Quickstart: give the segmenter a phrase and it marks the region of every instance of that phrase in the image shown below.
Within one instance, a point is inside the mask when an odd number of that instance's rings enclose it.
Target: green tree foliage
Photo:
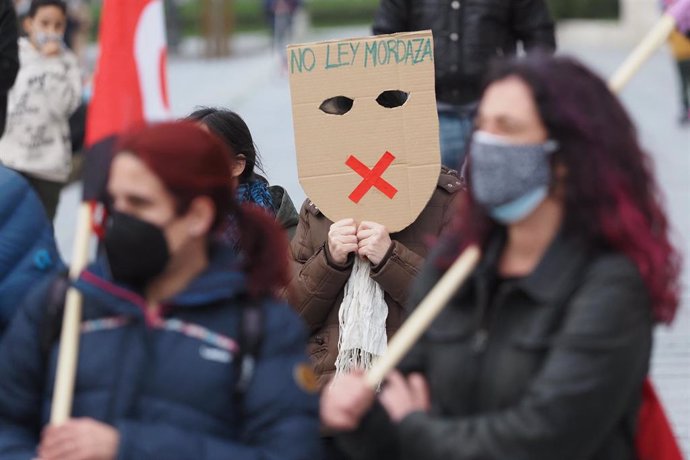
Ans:
[[[317,27],[340,25],[361,24],[371,24],[379,0],[304,0],[312,24]],[[555,19],[616,19],[619,14],[619,0],[546,0],[550,7]],[[261,0],[232,0],[235,11],[235,31],[243,31],[264,29],[266,25],[263,13]],[[199,31],[201,4],[201,0],[188,0],[180,5],[180,11],[183,33],[187,35],[198,35]],[[98,14],[97,6],[93,13]]]
[[[552,13],[556,19],[616,19],[619,15],[619,0],[547,0]]]

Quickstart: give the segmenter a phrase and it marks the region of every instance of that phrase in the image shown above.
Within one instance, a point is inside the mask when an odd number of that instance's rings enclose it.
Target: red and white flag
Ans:
[[[93,97],[88,111],[86,143],[91,145],[110,135],[118,133],[135,124],[170,119],[170,113],[167,91],[166,68],[167,47],[163,4],[163,0],[104,0],[100,28],[100,52],[93,84]]]

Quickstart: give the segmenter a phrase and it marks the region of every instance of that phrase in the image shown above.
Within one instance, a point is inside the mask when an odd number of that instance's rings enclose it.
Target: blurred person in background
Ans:
[[[89,6],[85,0],[68,0],[67,4],[68,8],[68,13],[67,24],[64,37],[65,45],[73,51],[77,55],[80,62],[83,62],[85,58],[86,47],[88,43],[91,24],[91,11]]]
[[[0,140],[0,163],[23,174],[34,188],[42,202],[51,221],[55,215],[61,190],[71,171],[71,149],[69,119],[81,102],[81,72],[75,55],[65,47],[63,39],[67,21],[67,6],[63,0],[32,0],[26,23],[28,37],[19,39],[20,68],[15,85],[9,94],[6,131]]]
[[[442,164],[454,169],[461,170],[476,108],[481,92],[481,82],[491,58],[517,54],[519,44],[527,51],[538,49],[554,51],[556,44],[554,30],[554,23],[544,0],[449,0],[445,1],[431,0],[381,0],[374,19],[373,34],[387,34],[428,29],[433,30],[437,105],[438,109]]]
[[[219,138],[233,154],[232,178],[237,182],[237,200],[241,203],[251,203],[260,207],[276,218],[279,223],[286,231],[290,240],[295,233],[299,217],[294,205],[287,192],[283,187],[276,185],[270,186],[267,179],[257,172],[262,170],[262,163],[248,127],[242,118],[236,113],[230,110],[214,108],[201,108],[190,114],[186,119],[199,123]],[[235,228],[231,221],[225,234],[229,241],[236,241]]]
[[[2,136],[5,128],[7,105],[7,94],[13,86],[19,67],[18,46],[17,42],[18,38],[18,29],[16,15],[11,0],[0,0],[0,137]]]
[[[55,243],[52,224],[48,221],[41,203],[28,183],[21,175],[0,165],[0,337],[2,337],[6,328],[21,304],[22,299],[44,278],[53,274],[55,270],[62,268],[62,263]]]
[[[22,299],[40,279],[50,275],[62,265],[55,243],[52,224],[47,219],[42,204],[26,180],[17,173],[0,164],[0,338],[13,317]],[[19,68],[18,43],[18,23],[11,0],[0,0],[0,138],[4,133],[7,101],[7,92],[12,87]]]
[[[479,106],[468,164],[469,193],[459,211],[455,229],[435,250],[417,284],[412,305],[425,296],[463,248],[476,243],[484,250],[478,266],[396,371],[390,374],[378,396],[365,385],[362,375],[351,374],[337,381],[322,395],[322,422],[341,433],[341,446],[355,459],[425,459],[636,460],[635,441],[643,384],[648,373],[654,323],[671,323],[679,301],[679,259],[668,238],[669,228],[647,154],[640,147],[634,125],[605,82],[575,60],[537,55],[502,62],[490,72]]]
[[[166,27],[167,49],[170,54],[176,54],[182,41],[183,35],[183,25],[180,10],[183,5],[187,0],[171,0],[164,2]]]
[[[292,460],[318,457],[318,404],[311,370],[304,352],[306,334],[299,317],[273,295],[287,281],[287,246],[276,225],[265,213],[237,203],[230,175],[232,156],[219,140],[191,122],[175,122],[139,128],[120,137],[106,186],[113,208],[103,236],[103,253],[74,283],[84,300],[72,419],[58,426],[46,425],[52,395],[58,345],[59,322],[46,321],[53,279],[36,287],[13,321],[0,346],[0,457],[4,460],[39,458],[43,460],[140,458],[163,459],[276,458]],[[216,236],[228,214],[237,217],[243,258]]]
[[[690,34],[687,36],[682,34],[678,29],[674,29],[671,33],[668,40],[675,63],[678,70],[680,105],[681,108],[678,120],[681,125],[690,125]],[[671,7],[677,0],[663,0],[660,2],[662,10]]]
[[[274,53],[277,55],[281,64],[281,70],[287,73],[287,59],[286,48],[293,34],[293,28],[295,16],[302,4],[302,0],[263,0],[264,15],[271,32]]]
[[[690,125],[690,39],[675,29],[668,38],[678,71],[679,85],[680,105],[681,109],[679,119],[679,123],[683,125]]]
[[[25,21],[28,16],[28,13],[32,0],[14,0],[14,5],[19,26],[19,30],[20,36],[26,36],[25,27]]]

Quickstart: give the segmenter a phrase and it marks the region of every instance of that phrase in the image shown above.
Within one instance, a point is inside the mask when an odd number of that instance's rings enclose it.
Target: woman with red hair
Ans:
[[[634,440],[644,381],[648,373],[654,322],[671,322],[678,303],[679,258],[668,240],[668,226],[645,153],[641,150],[633,123],[603,81],[575,60],[537,55],[498,63],[490,74],[480,104],[470,151],[468,170],[469,192],[459,212],[455,228],[437,248],[416,288],[417,301],[431,288],[461,249],[477,243],[484,252],[478,267],[395,373],[389,376],[378,396],[366,387],[361,376],[351,375],[336,381],[322,396],[321,420],[331,428],[342,431],[341,444],[355,459],[489,460],[493,459],[566,460],[636,460]]]
[[[273,298],[287,279],[287,243],[271,217],[261,211],[241,206],[232,199],[231,155],[217,138],[189,121],[143,127],[120,138],[107,185],[113,209],[103,239],[104,254],[73,283],[84,298],[79,357],[72,419],[59,426],[46,426],[55,368],[57,342],[44,343],[46,306],[53,283],[38,287],[11,325],[0,350],[0,456],[3,460],[38,457],[44,460],[73,459],[179,459],[260,458],[301,459],[319,456],[318,405],[305,352],[306,330],[299,319],[286,304]],[[228,214],[235,217],[239,231],[240,257],[235,249],[221,242],[218,234]]]

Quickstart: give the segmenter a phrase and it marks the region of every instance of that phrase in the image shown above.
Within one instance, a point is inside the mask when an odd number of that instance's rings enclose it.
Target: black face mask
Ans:
[[[104,245],[112,275],[115,281],[122,282],[141,289],[152,279],[163,272],[170,258],[167,242],[163,231],[160,227],[124,213],[114,212],[110,218],[105,232]]]

